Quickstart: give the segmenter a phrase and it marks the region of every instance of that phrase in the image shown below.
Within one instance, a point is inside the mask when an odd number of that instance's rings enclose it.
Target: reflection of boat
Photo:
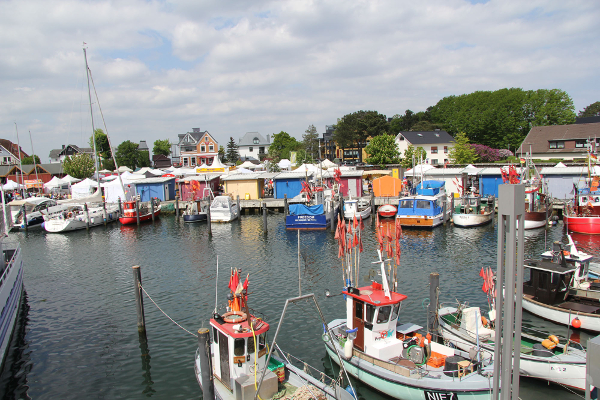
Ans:
[[[582,390],[585,390],[586,353],[579,344],[566,341],[560,342],[557,336],[551,335],[548,339],[539,337],[539,332],[523,327],[521,334],[520,375],[551,381]],[[444,339],[452,341],[460,348],[466,351],[476,350],[478,346],[485,357],[493,357],[495,345],[495,332],[493,328],[493,324],[483,317],[478,307],[470,307],[462,305],[458,309],[454,307],[446,307],[439,309],[438,314],[439,328]],[[482,322],[483,318],[489,324],[486,328]]]
[[[364,198],[354,199],[350,198],[350,199],[344,201],[344,218],[349,219],[355,218],[360,219],[360,218],[364,219],[368,218],[371,214],[371,209],[370,202]]]
[[[234,220],[239,217],[239,208],[237,203],[233,202],[229,196],[216,196],[212,202],[210,206],[210,212],[211,222],[229,222]]]
[[[385,218],[394,218],[396,215],[397,211],[397,207],[394,206],[390,204],[386,204],[381,206],[380,206],[377,211],[380,217]]]
[[[471,227],[480,226],[493,221],[495,201],[493,196],[484,198],[474,195],[466,195],[461,197],[459,204],[454,206],[452,220],[455,226],[464,227]]]
[[[247,293],[248,279],[242,284],[235,270],[230,279],[230,301],[226,312],[222,314],[215,312],[210,320],[210,329],[200,329],[199,334],[199,347],[196,353],[194,365],[196,377],[204,393],[205,398],[213,397],[219,399],[254,399],[257,391],[261,400],[278,399],[287,394],[299,399],[305,398],[350,400],[352,395],[339,386],[336,381],[318,371],[318,380],[308,373],[309,365],[299,360],[302,367],[295,366],[293,357],[280,351],[276,343],[267,344],[267,336],[270,326],[267,322],[251,313],[247,305]],[[310,296],[302,296],[303,301]],[[275,335],[279,332],[280,322]],[[207,368],[211,373],[206,374]]]
[[[190,222],[188,223],[197,222],[202,222],[207,220],[207,213],[206,211],[207,205],[202,205],[202,201],[190,201],[186,203],[186,208],[183,214],[183,218],[184,222]]]
[[[19,312],[23,296],[23,265],[22,254],[19,242],[7,241],[5,238],[5,229],[6,225],[4,219],[6,214],[4,211],[0,217],[0,248],[2,255],[2,261],[0,264],[0,306],[2,310],[2,314],[0,320],[0,364],[0,368],[3,365],[15,326]],[[3,191],[0,195],[4,196]]]
[[[422,227],[433,228],[443,223],[445,218],[444,211],[446,199],[445,182],[443,181],[428,180],[420,182],[417,186],[416,191],[417,195],[400,198],[397,213],[397,218],[402,226],[415,227]],[[446,210],[446,215],[448,215],[449,210]]]
[[[157,199],[150,199],[154,204],[153,208],[151,203],[147,202],[139,203],[139,223],[152,220],[153,216],[152,209],[154,209],[154,219],[160,215],[161,207]],[[136,210],[136,200],[123,202],[123,215],[119,218],[119,222],[124,225],[133,224],[137,224],[138,218],[138,213]]]

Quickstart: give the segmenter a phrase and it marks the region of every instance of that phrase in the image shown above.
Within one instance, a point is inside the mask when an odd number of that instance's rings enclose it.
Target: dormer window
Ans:
[[[253,144],[259,144],[259,140],[256,136],[253,140]]]
[[[578,148],[584,148],[586,145],[587,141],[585,140],[576,140],[575,143],[575,147]]]

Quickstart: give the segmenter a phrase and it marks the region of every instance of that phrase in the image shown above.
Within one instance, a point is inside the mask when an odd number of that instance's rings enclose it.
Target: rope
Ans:
[[[162,310],[146,291],[141,284],[139,286],[146,295],[162,313],[170,320],[180,328],[191,335],[195,337],[197,337],[197,335],[191,332],[183,327]]]

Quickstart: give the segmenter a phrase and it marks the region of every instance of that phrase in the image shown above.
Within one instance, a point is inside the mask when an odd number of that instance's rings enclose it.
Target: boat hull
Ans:
[[[443,222],[443,213],[432,217],[426,216],[406,216],[398,215],[397,218],[401,226],[406,227],[415,227],[432,228],[441,225]]]
[[[192,223],[201,222],[207,221],[207,214],[205,213],[198,213],[200,214],[186,215],[184,213],[183,218],[184,222]]]
[[[57,217],[47,220],[42,224],[45,230],[50,233],[60,233],[84,229],[88,228],[85,216],[78,216],[80,217],[67,218]],[[104,224],[104,212],[102,211],[89,212],[89,228],[99,226]],[[116,221],[119,214],[116,206],[111,209],[106,209],[106,215],[107,217],[106,222],[108,223]]]
[[[353,219],[355,216],[358,220],[360,218],[365,219],[371,216],[371,207],[367,207],[367,208],[358,211],[350,210],[345,210],[344,213],[344,218],[347,219]]]
[[[380,217],[387,218],[393,218],[395,217],[397,213],[397,209],[395,206],[388,204],[379,207],[377,211],[378,212]]]
[[[487,224],[492,221],[492,213],[487,213],[485,214],[454,214],[452,218],[453,222],[455,226],[464,227],[474,227],[483,225]]]
[[[119,222],[124,225],[137,224],[137,217],[135,216],[123,216],[119,218]],[[152,213],[148,213],[143,215],[139,217],[140,223],[148,221],[152,219]],[[160,205],[156,211],[155,209],[154,216],[155,218],[159,216],[160,214]]]
[[[600,332],[600,315],[572,311],[553,306],[549,306],[523,296],[522,307],[524,309],[532,314],[536,315],[559,324],[570,326],[572,321],[576,316],[581,322],[581,329],[596,332]]]
[[[561,356],[553,357],[536,357],[520,354],[520,375],[550,381],[581,390],[585,390],[585,375],[586,363],[585,356],[581,356],[579,360],[573,360],[574,357]],[[452,342],[459,348],[464,351],[469,351],[477,346],[476,342],[467,339],[440,318],[440,328],[443,338]],[[479,343],[485,354],[489,356],[494,354],[494,346]]]
[[[4,362],[19,313],[23,296],[23,264],[20,246],[17,244],[2,242],[3,251],[15,251],[9,261],[3,275],[2,283],[0,283],[0,305],[3,309],[2,318],[0,318],[0,358],[1,356],[0,368],[3,367]]]
[[[568,230],[574,232],[578,233],[591,234],[600,234],[600,216],[581,217],[564,215],[563,217],[563,221]]]

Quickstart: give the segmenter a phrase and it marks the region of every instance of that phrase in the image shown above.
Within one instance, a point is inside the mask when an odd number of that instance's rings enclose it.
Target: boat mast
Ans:
[[[15,121],[15,126],[17,138],[18,151],[19,163],[21,175],[22,195],[23,199],[25,199],[25,189],[23,173],[22,169],[21,154],[21,150],[19,138],[17,125]],[[18,184],[18,180],[17,178],[17,182]]]
[[[37,168],[35,157],[35,151],[34,151],[32,139],[30,129],[29,131],[30,141],[32,149],[32,155],[34,166],[35,171],[36,175],[36,184],[40,183],[39,182],[39,180]]]
[[[95,135],[95,130],[93,113],[92,104],[91,93],[90,82],[89,69],[87,59],[86,47],[83,48],[86,70],[87,81],[88,91],[88,96],[90,104],[90,109],[92,129],[92,137],[94,156],[94,162],[96,174],[96,178],[99,182],[99,177],[98,158],[96,146]]]

